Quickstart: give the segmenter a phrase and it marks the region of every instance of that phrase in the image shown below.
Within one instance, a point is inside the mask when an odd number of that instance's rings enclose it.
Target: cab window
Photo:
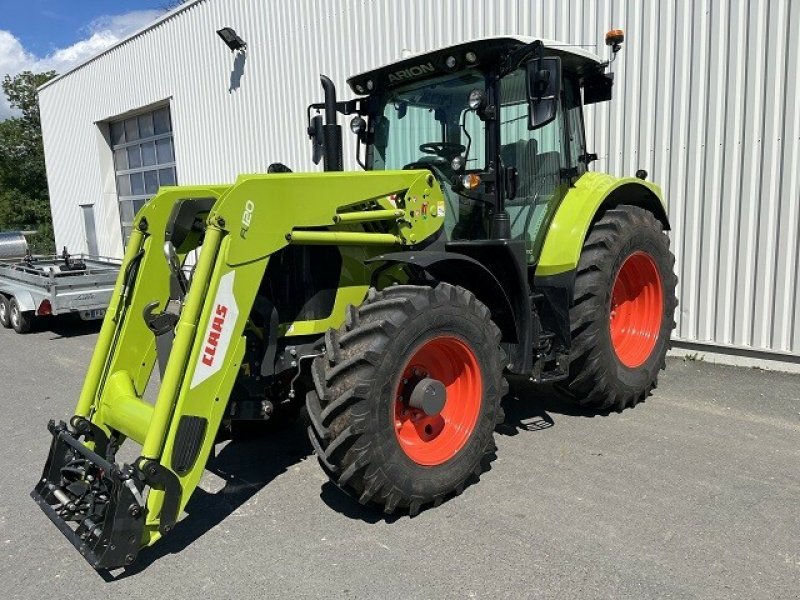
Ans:
[[[568,167],[577,168],[579,175],[586,171],[586,162],[580,158],[585,155],[585,139],[580,90],[576,80],[572,76],[564,79],[563,86],[564,104],[569,142]]]
[[[518,179],[516,198],[506,202],[506,210],[510,214],[512,238],[526,240],[529,260],[533,260],[543,240],[544,224],[564,194],[561,172],[571,161],[565,146],[565,122],[564,111],[560,106],[555,119],[547,125],[532,131],[528,129],[528,111],[525,68],[521,68],[505,77],[501,85],[501,158],[506,166],[517,167]]]
[[[475,69],[417,82],[389,91],[385,96],[379,112],[374,118],[375,143],[371,168],[375,170],[396,169],[431,169],[441,185],[446,205],[444,227],[447,239],[482,239],[486,237],[485,225],[489,204],[460,194],[452,187],[453,176],[452,159],[458,155],[466,157],[466,170],[480,170],[485,168],[485,125],[472,113],[466,112],[470,90],[485,88],[485,76]],[[462,128],[462,116],[465,120]]]

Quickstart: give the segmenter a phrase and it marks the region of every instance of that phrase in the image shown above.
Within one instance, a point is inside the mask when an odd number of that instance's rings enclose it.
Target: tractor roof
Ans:
[[[580,76],[596,74],[603,71],[604,63],[599,56],[580,47],[560,42],[530,37],[508,35],[494,37],[482,38],[411,56],[351,77],[348,82],[353,92],[361,95],[388,88],[400,86],[417,79],[423,79],[455,72],[466,67],[496,64],[503,59],[507,53],[538,39],[545,45],[545,55],[560,57],[564,69]],[[455,59],[455,65],[448,66],[447,60]]]

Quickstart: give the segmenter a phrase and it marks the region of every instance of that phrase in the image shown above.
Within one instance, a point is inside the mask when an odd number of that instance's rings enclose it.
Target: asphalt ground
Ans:
[[[153,548],[142,552],[135,567],[109,582],[94,572],[27,495],[44,467],[49,441],[47,419],[71,416],[96,337],[96,325],[56,322],[26,337],[0,329],[0,387],[4,412],[0,424],[0,597],[9,598],[436,598],[800,598],[800,376],[671,359],[654,395],[637,408],[603,417],[583,413],[550,391],[516,384],[505,403],[508,420],[497,433],[498,457],[490,471],[458,497],[415,517],[385,517],[363,508],[326,481],[299,426],[265,438],[219,445],[201,487],[188,505],[188,517]]]

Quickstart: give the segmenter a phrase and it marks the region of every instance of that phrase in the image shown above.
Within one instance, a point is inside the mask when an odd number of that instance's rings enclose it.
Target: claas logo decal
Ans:
[[[210,306],[209,314],[194,370],[190,387],[194,388],[210,378],[221,370],[226,364],[226,358],[231,345],[239,314],[234,291],[235,270],[223,275],[220,280],[219,287]]]
[[[213,365],[219,341],[225,325],[225,320],[229,310],[227,306],[218,304],[216,308],[215,315],[212,319],[211,324],[211,329],[208,335],[202,361],[206,365],[210,367]]]

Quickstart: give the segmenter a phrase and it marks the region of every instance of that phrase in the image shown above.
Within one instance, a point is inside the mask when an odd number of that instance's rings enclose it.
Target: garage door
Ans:
[[[158,191],[159,185],[176,185],[176,175],[172,127],[169,107],[163,107],[155,110],[111,123],[111,142],[113,151],[123,239],[127,242],[136,212]]]

